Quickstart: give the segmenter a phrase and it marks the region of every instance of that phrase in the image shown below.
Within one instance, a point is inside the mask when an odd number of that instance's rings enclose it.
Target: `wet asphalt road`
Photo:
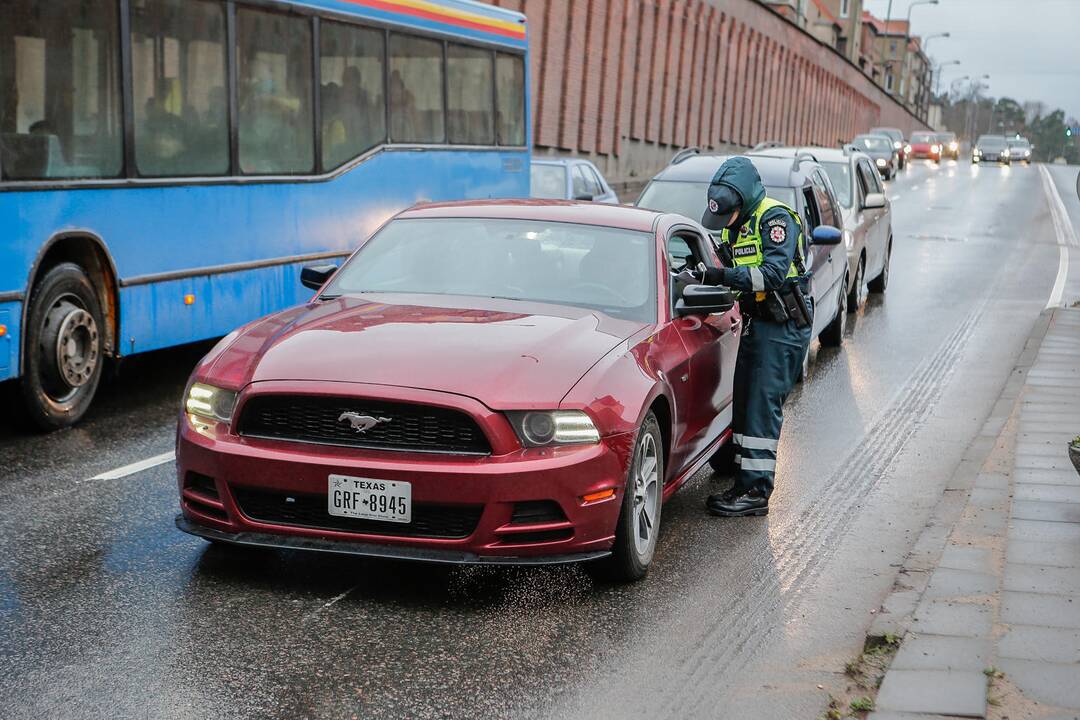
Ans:
[[[90,477],[171,450],[178,399],[189,370],[206,345],[135,358],[109,383],[86,423],[48,436],[28,435],[7,412],[0,413],[0,707],[9,718],[145,718],[816,717],[841,679],[844,662],[857,654],[875,609],[893,582],[896,569],[967,444],[983,423],[1056,279],[1059,254],[1039,167],[980,167],[948,162],[939,167],[918,163],[889,186],[894,212],[893,273],[889,290],[854,317],[843,349],[815,349],[810,380],[788,400],[777,492],[768,518],[721,520],[704,515],[702,499],[726,481],[702,472],[668,504],[655,565],[646,581],[627,587],[597,582],[579,568],[457,569],[283,552],[223,550],[175,530],[176,492],[172,462],[110,481]],[[1048,170],[1077,229],[1076,168],[1053,167]],[[1080,267],[1065,282],[1065,300],[1080,299]],[[13,387],[0,386],[0,408],[14,402]]]

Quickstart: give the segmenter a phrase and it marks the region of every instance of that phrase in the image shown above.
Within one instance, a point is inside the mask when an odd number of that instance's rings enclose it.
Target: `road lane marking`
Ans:
[[[359,587],[359,585],[355,585],[326,602],[322,606],[307,614],[303,619],[304,622],[311,620],[324,610],[328,609],[347,596]]]
[[[110,480],[122,478],[153,467],[173,461],[175,458],[175,451],[171,451],[148,458],[93,476],[90,480]]]
[[[1047,303],[1044,309],[1061,306],[1063,292],[1068,270],[1069,258],[1068,248],[1077,246],[1078,242],[1063,202],[1049,172],[1044,164],[1039,164],[1039,168],[1050,212],[1052,223],[1055,229],[1056,239],[1059,249],[1059,265],[1054,284]]]

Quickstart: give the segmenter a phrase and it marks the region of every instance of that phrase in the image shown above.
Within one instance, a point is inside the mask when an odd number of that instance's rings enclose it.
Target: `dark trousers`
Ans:
[[[783,420],[783,404],[799,376],[812,332],[812,327],[797,328],[794,321],[780,323],[764,320],[752,319],[749,334],[741,338],[734,377],[733,420],[733,441],[737,467],[736,487],[746,492],[757,488],[768,496],[773,491],[776,463],[776,453]]]

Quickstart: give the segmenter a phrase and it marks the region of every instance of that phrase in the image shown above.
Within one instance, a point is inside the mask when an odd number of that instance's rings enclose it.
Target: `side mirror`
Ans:
[[[838,228],[827,225],[820,225],[813,230],[812,237],[813,244],[818,245],[836,245],[841,243],[842,239],[842,233]]]
[[[301,270],[301,281],[302,285],[310,289],[318,291],[337,270],[337,265],[330,264],[304,266]]]
[[[573,200],[586,201],[591,201],[595,198],[592,194],[588,193],[582,193],[574,196]]]
[[[884,193],[868,193],[863,200],[862,205],[863,209],[876,209],[884,207],[886,199]]]
[[[734,293],[729,288],[707,285],[688,285],[683,290],[680,297],[676,303],[675,312],[677,316],[704,315],[727,312],[733,308],[736,301]]]

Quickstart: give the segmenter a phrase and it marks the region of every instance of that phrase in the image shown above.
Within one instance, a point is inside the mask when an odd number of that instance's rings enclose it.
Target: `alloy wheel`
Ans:
[[[655,544],[659,528],[657,524],[659,513],[661,496],[657,447],[652,434],[642,433],[636,451],[632,510],[635,552],[642,558],[649,556]]]

